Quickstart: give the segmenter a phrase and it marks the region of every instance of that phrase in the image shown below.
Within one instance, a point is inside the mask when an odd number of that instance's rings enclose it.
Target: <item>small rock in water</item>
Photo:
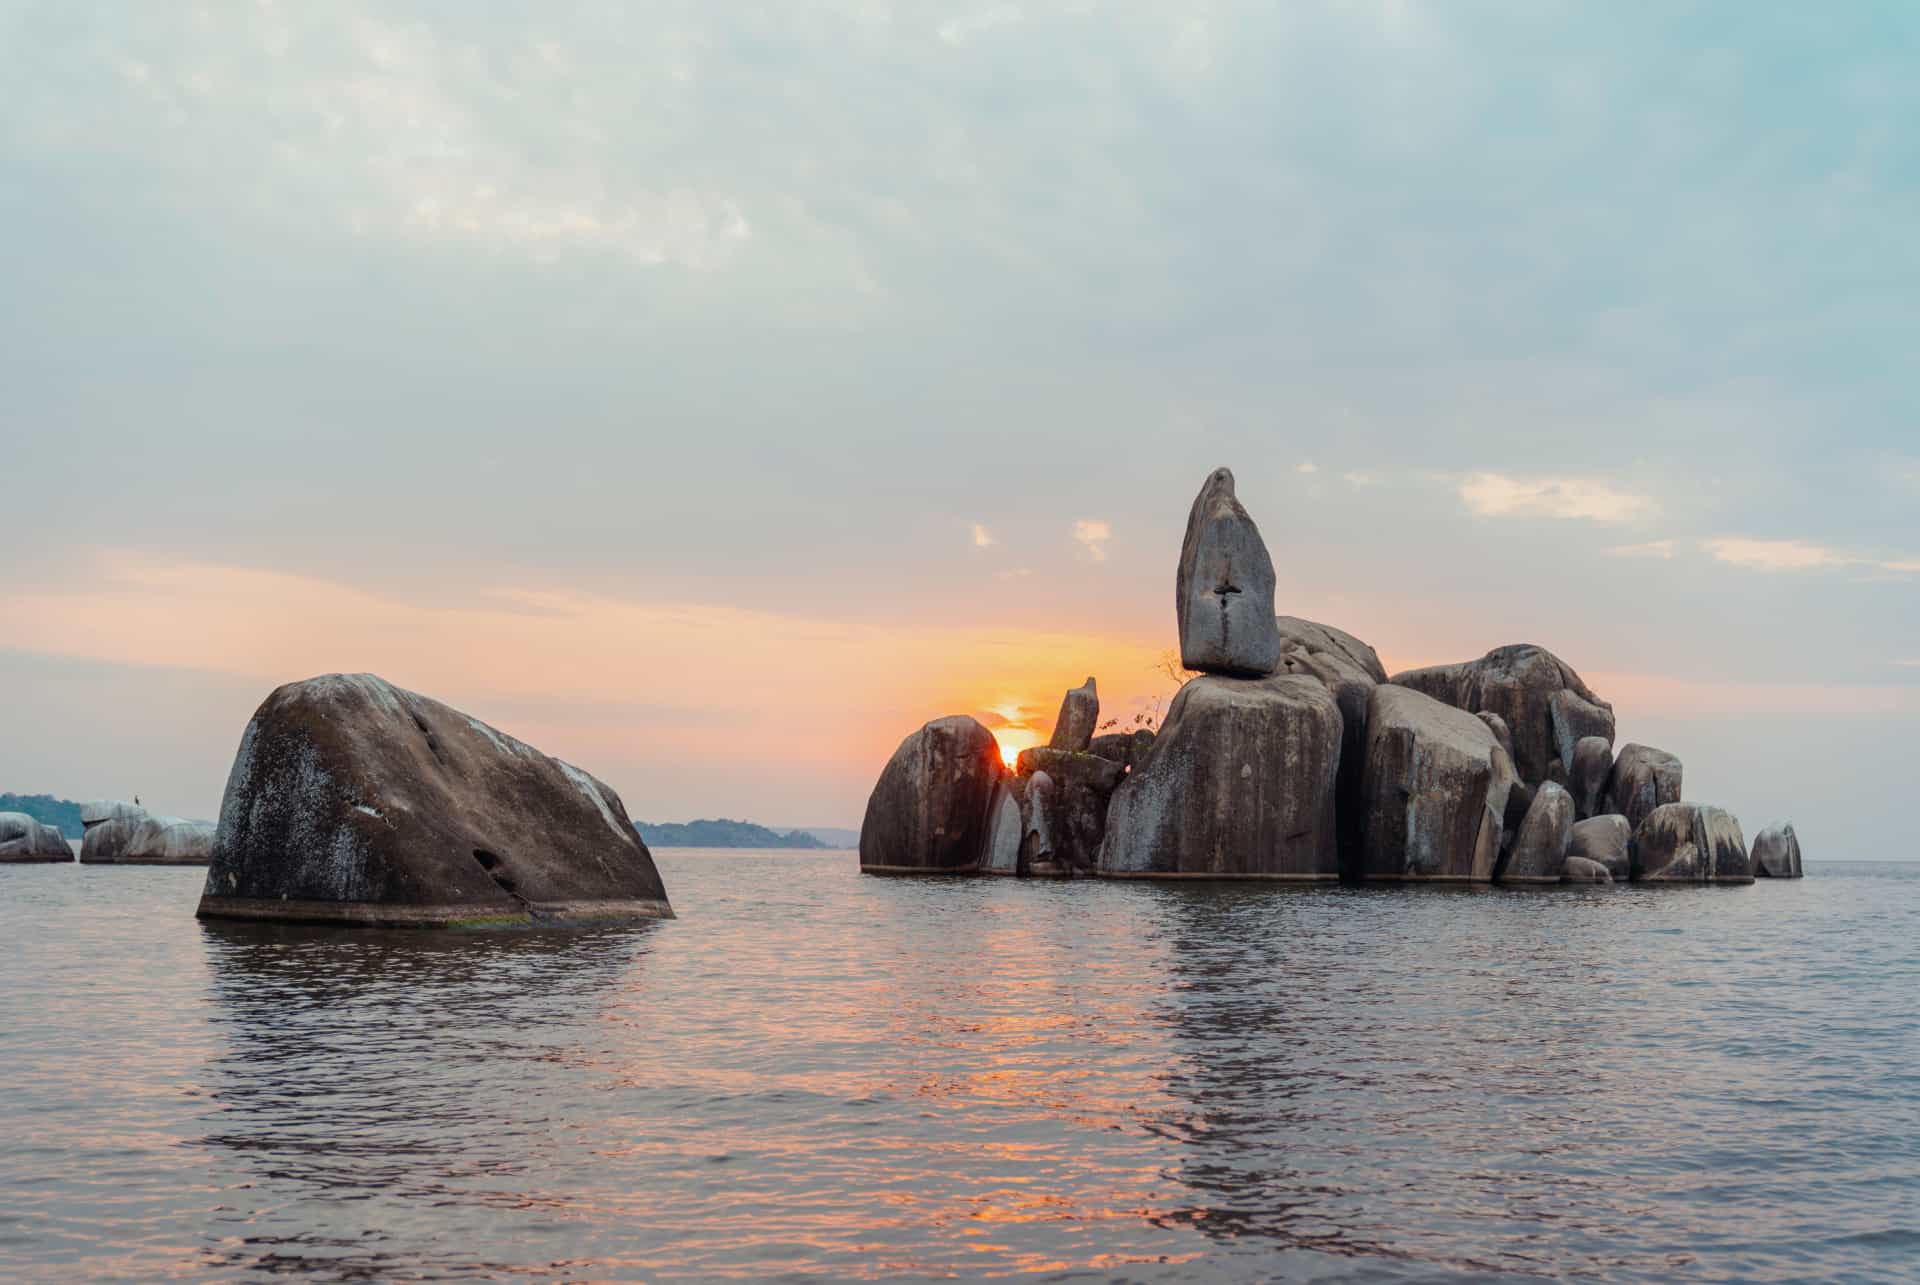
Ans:
[[[0,812],[0,863],[18,864],[70,862],[74,860],[74,852],[65,837],[57,828],[46,825],[28,814],[17,812]]]
[[[1788,822],[1767,827],[1757,835],[1752,847],[1753,874],[1757,877],[1784,879],[1802,878],[1804,874],[1801,850],[1794,827]]]

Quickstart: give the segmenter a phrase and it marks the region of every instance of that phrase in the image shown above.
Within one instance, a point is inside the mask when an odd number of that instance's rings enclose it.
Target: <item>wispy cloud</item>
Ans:
[[[975,548],[984,549],[994,547],[998,541],[983,524],[976,522],[971,525],[972,541]]]
[[[1074,538],[1085,547],[1095,561],[1104,561],[1106,556],[1105,543],[1111,536],[1111,526],[1106,520],[1082,519],[1075,523]]]
[[[1296,472],[1302,474],[1313,474],[1318,472],[1317,465],[1311,461],[1303,461],[1296,466]]]
[[[1621,490],[1604,479],[1554,476],[1526,478],[1490,472],[1472,474],[1459,483],[1458,494],[1472,512],[1479,516],[1578,519],[1602,522],[1621,522],[1649,516],[1658,509],[1651,497]]]
[[[1355,488],[1362,488],[1377,485],[1379,480],[1375,475],[1357,471],[1349,471],[1342,475],[1344,481]]]
[[[1606,555],[1616,557],[1665,560],[1670,560],[1675,556],[1677,543],[1674,539],[1669,538],[1649,542],[1614,546],[1603,550]]]
[[[1780,540],[1721,537],[1705,541],[1703,547],[1717,560],[1734,566],[1771,573],[1849,568],[1861,568],[1899,574],[1920,573],[1920,559],[1904,557],[1884,558],[1862,555],[1819,544],[1793,539]]]
[[[1908,668],[1920,668],[1920,658],[1912,658],[1894,662],[1897,667]]]

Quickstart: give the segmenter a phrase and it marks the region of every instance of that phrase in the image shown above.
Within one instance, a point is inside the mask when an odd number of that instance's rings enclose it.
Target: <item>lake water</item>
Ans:
[[[1920,865],[1816,865],[1807,880],[1734,889],[1392,890],[861,878],[851,854],[658,852],[680,920],[614,930],[441,934],[203,926],[191,918],[202,870],[0,865],[0,1276],[142,1280],[302,1274],[321,1279],[803,1277],[1307,1278],[1370,1281],[1511,1273],[1635,1279],[1910,1280],[1920,1271]]]

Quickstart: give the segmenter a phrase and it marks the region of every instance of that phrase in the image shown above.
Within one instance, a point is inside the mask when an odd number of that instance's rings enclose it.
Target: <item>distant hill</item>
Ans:
[[[858,847],[860,830],[839,827],[805,826],[794,828],[813,836],[830,849],[854,849]]]
[[[754,823],[724,819],[697,819],[686,824],[635,822],[636,826],[644,842],[650,846],[710,848],[786,848],[825,849],[830,846],[802,829],[782,833]]]
[[[0,793],[0,812],[20,812],[31,816],[43,824],[55,827],[68,839],[78,839],[84,836],[80,817],[80,804],[71,800],[58,799],[46,794],[22,795],[11,793]]]

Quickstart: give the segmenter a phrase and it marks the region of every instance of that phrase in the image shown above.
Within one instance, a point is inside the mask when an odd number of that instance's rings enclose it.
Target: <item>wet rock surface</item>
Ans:
[[[272,919],[388,926],[432,926],[672,916],[664,886],[617,793],[595,777],[447,706],[368,674],[333,674],[283,686],[268,697],[247,725],[229,777],[199,915],[208,918]]]

